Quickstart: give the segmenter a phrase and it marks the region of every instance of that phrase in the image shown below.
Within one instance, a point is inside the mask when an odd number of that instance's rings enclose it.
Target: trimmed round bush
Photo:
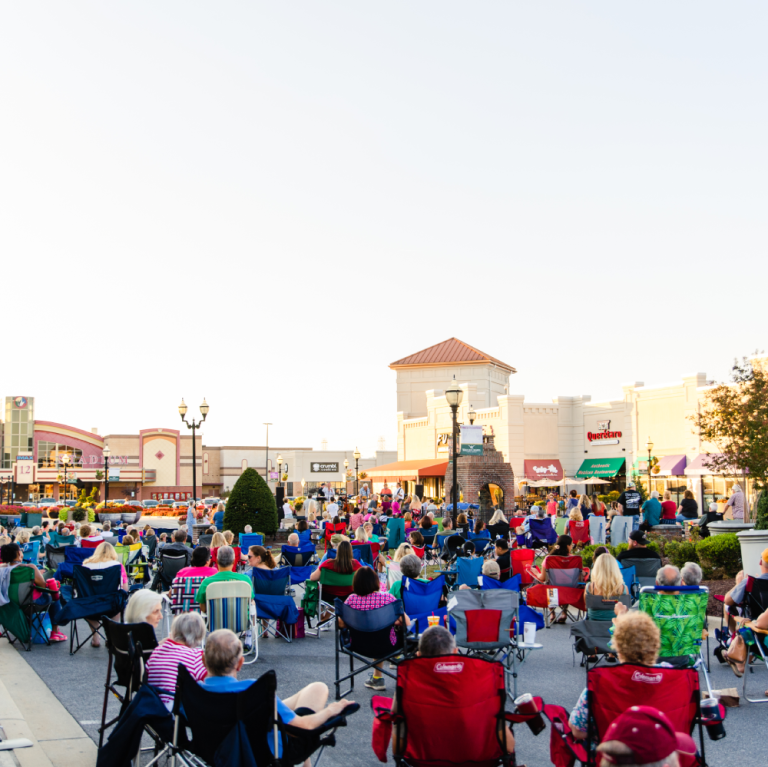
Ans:
[[[237,481],[232,490],[227,501],[224,519],[224,529],[229,530],[236,534],[243,533],[246,525],[251,525],[254,532],[271,535],[276,532],[278,525],[278,516],[275,498],[264,480],[254,468],[247,468]]]

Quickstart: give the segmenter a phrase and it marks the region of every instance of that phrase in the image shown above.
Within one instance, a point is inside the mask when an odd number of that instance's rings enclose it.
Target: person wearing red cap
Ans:
[[[679,754],[695,756],[697,752],[694,740],[687,734],[675,732],[674,728],[668,717],[661,710],[648,706],[633,706],[616,718],[608,728],[602,742],[598,747],[598,751],[602,756],[602,765],[622,765],[626,767],[679,767]]]

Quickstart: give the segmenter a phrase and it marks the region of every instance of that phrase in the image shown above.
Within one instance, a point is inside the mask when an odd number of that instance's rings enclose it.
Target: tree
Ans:
[[[225,510],[224,523],[224,528],[236,534],[243,533],[246,525],[251,525],[253,531],[265,534],[274,534],[278,526],[278,517],[275,499],[264,480],[254,468],[247,468],[236,482],[229,496]]]
[[[749,474],[758,490],[765,490],[768,473],[768,370],[756,360],[743,358],[741,362],[735,359],[731,374],[731,383],[718,385],[706,393],[703,405],[691,418],[698,428],[701,438],[715,446],[720,454],[709,454],[705,462],[707,466],[715,472],[733,476]]]

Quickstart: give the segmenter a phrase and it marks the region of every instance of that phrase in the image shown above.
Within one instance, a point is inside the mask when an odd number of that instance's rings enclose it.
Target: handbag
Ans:
[[[744,673],[747,657],[747,647],[742,635],[737,631],[732,639],[724,656],[734,673],[738,677],[742,677]]]

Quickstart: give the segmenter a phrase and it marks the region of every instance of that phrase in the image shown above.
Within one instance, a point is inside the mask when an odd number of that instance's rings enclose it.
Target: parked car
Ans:
[[[175,501],[172,507],[176,509],[186,509],[188,505],[188,503],[183,501]]]
[[[153,500],[145,500],[141,502],[143,508],[155,508],[159,506],[161,504],[157,501]]]
[[[131,501],[126,501],[124,505],[129,506],[143,508],[142,502],[137,500],[129,500]]]
[[[77,502],[75,500],[69,499],[70,500],[65,500],[60,502],[54,505],[72,507],[76,506]]]
[[[37,503],[33,502],[24,502],[20,505],[24,508],[37,508]]]
[[[40,498],[36,505],[39,507],[50,507],[54,506],[59,505],[57,501],[52,497],[44,497]]]
[[[207,498],[203,500],[204,505],[209,508],[216,506],[217,504],[221,502],[221,498],[211,497],[212,498]]]

